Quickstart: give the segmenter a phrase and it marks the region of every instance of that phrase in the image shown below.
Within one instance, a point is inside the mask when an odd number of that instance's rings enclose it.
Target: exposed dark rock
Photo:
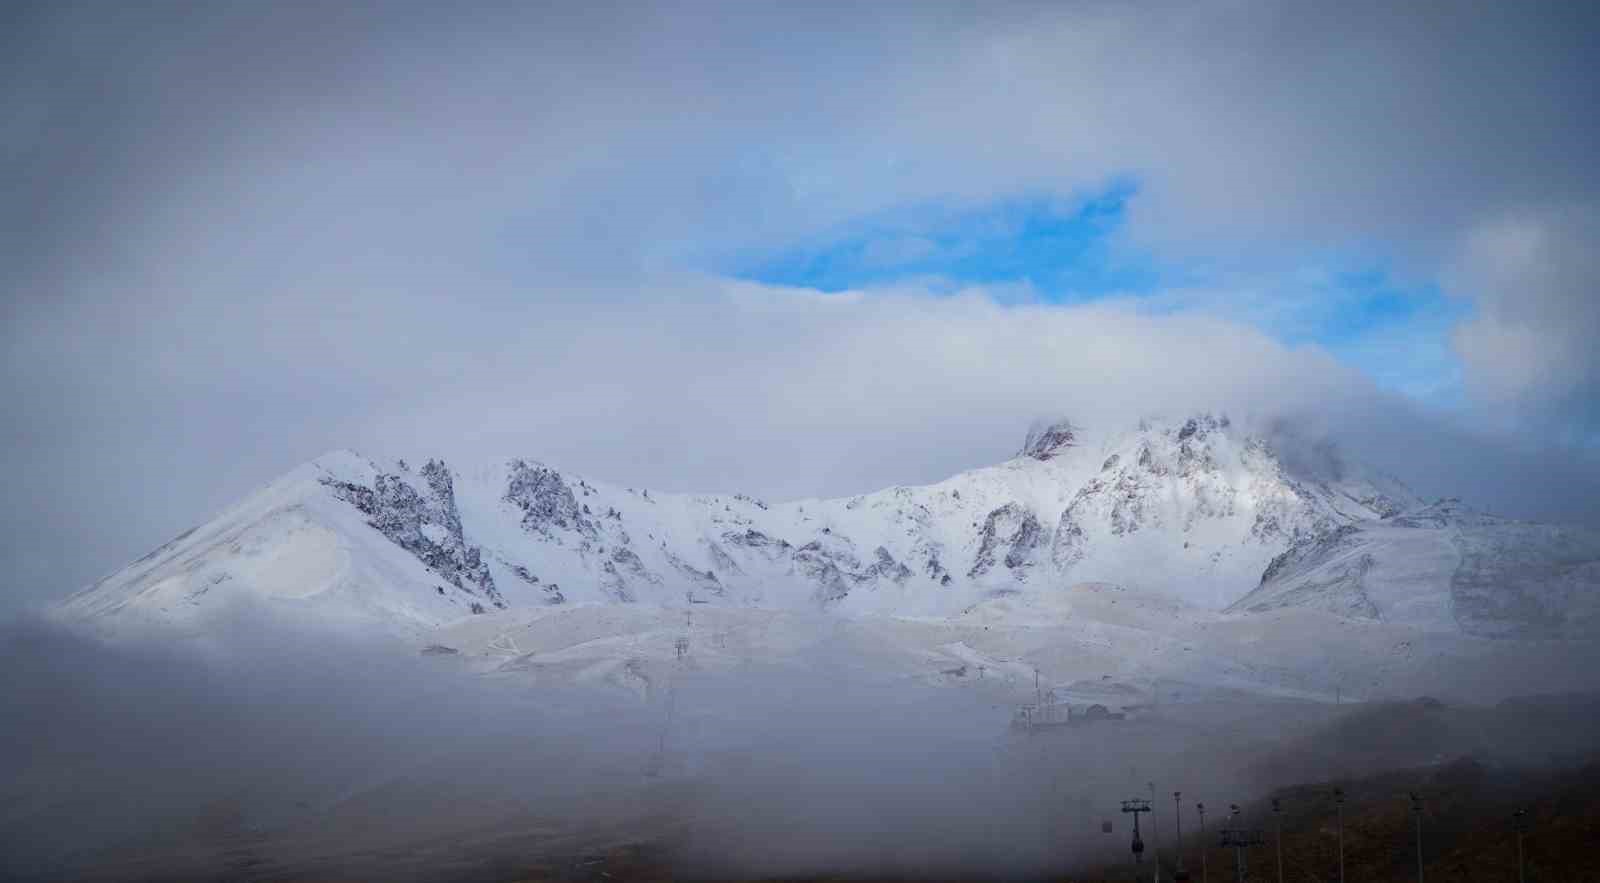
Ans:
[[[519,460],[510,463],[505,500],[519,508],[522,513],[521,525],[525,530],[555,539],[557,530],[574,532],[585,538],[594,539],[598,533],[596,527],[583,513],[571,489],[556,470]]]
[[[1014,572],[1028,566],[1033,553],[1043,542],[1043,533],[1035,515],[1016,503],[1009,503],[990,512],[980,532],[980,546],[968,575],[973,579],[991,570],[1000,554],[1004,549],[1004,565]]]
[[[878,546],[875,551],[875,559],[868,569],[870,576],[889,579],[897,583],[903,583],[913,575],[912,571],[905,564],[896,561],[888,550],[882,546]]]
[[[347,482],[322,479],[336,498],[350,503],[368,517],[368,523],[457,588],[483,597],[499,608],[505,605],[478,547],[469,545],[465,541],[454,497],[452,476],[442,461],[429,460],[421,470],[427,491],[421,492],[400,475],[379,473],[370,489]]]
[[[656,584],[661,583],[661,577],[646,568],[640,558],[630,548],[619,546],[612,549],[611,560],[616,563],[620,571],[637,578]]]
[[[689,583],[691,587],[703,590],[717,596],[724,596],[725,588],[713,570],[709,569],[701,571],[685,562],[675,554],[669,551],[665,553],[669,562],[677,572],[680,577]]]
[[[1052,559],[1059,568],[1066,569],[1082,559],[1086,553],[1086,534],[1075,518],[1074,506],[1069,506],[1063,513],[1059,521],[1052,545]]]
[[[602,576],[600,582],[601,589],[611,600],[620,603],[633,603],[636,599],[628,590],[628,584],[613,561],[607,560],[601,564]]]
[[[1123,474],[1112,491],[1109,518],[1111,533],[1117,535],[1136,532],[1146,524],[1146,495],[1143,484],[1137,475],[1130,473]]]
[[[815,582],[818,587],[816,596],[819,602],[824,604],[839,600],[848,595],[850,584],[864,582],[872,578],[871,574],[864,572],[859,558],[855,555],[853,545],[848,539],[829,534],[807,543],[794,551],[793,560],[796,572]]]
[[[544,600],[546,604],[553,605],[564,603],[565,599],[559,590],[559,586],[553,583],[542,585],[540,579],[529,571],[525,566],[507,564],[514,574],[528,584],[534,586],[539,586],[545,594]]]
[[[723,535],[724,541],[734,546],[759,551],[769,558],[774,560],[789,554],[792,547],[787,541],[773,538],[757,530],[748,529],[743,532],[730,532]]]
[[[1062,420],[1048,424],[1036,424],[1029,432],[1019,456],[1027,456],[1042,461],[1048,461],[1058,454],[1065,448],[1074,446],[1075,436],[1074,428],[1069,421]]]
[[[1169,471],[1168,467],[1157,458],[1149,446],[1146,444],[1141,446],[1138,461],[1139,466],[1146,471],[1157,476],[1166,476]]]

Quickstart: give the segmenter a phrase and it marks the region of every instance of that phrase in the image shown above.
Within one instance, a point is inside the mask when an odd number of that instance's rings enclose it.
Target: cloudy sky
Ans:
[[[1599,15],[1578,3],[1447,3],[649,4],[219,3],[7,3],[0,26],[0,272],[5,440],[2,607],[56,597],[136,556],[297,463],[339,446],[380,455],[529,456],[624,484],[793,496],[839,494],[935,478],[1012,454],[1031,418],[1060,413],[1094,425],[1202,408],[1294,419],[1433,494],[1451,493],[1516,516],[1600,522],[1600,312]]]

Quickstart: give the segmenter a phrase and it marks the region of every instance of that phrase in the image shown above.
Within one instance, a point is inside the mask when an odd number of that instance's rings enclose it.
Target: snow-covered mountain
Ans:
[[[1225,417],[1201,415],[1180,421],[1149,420],[1122,432],[1097,431],[1064,420],[1035,425],[1015,458],[923,487],[895,487],[855,497],[769,504],[747,496],[669,494],[606,484],[529,460],[514,459],[462,468],[440,462],[378,464],[350,452],[334,452],[302,466],[216,517],[67,600],[62,611],[75,618],[186,621],[233,598],[261,600],[324,617],[376,618],[406,631],[424,630],[475,611],[581,603],[703,604],[919,616],[951,616],[986,599],[1086,582],[1109,582],[1202,608],[1222,609],[1258,587],[1269,564],[1292,550],[1416,509],[1422,504],[1401,484],[1322,451],[1317,468],[1289,467],[1267,438],[1240,430]]]
[[[1454,500],[1446,500],[1382,520],[1359,520],[1298,541],[1270,564],[1255,591],[1231,606],[1235,610],[1257,612],[1288,606],[1314,607],[1348,616],[1427,627],[1453,624],[1467,634],[1490,637],[1555,638],[1591,635],[1600,630],[1600,530],[1512,521],[1476,512]]]

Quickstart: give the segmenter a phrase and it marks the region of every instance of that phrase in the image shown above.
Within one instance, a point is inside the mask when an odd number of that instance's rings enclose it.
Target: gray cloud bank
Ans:
[[[1148,411],[1282,412],[1321,427],[1429,492],[1458,493],[1510,514],[1595,520],[1598,476],[1591,454],[1552,443],[1593,439],[1600,378],[1592,265],[1597,190],[1593,11],[1580,4],[1192,4],[837,7],[760,5],[447,10],[423,3],[351,3],[332,8],[163,3],[11,5],[5,13],[0,240],[7,448],[3,556],[18,579],[10,603],[55,597],[165,539],[259,482],[330,447],[352,446],[383,454],[530,455],[629,484],[784,496],[849,493],[897,482],[925,481],[1010,454],[1021,427],[1042,412],[1109,421]],[[825,300],[684,275],[683,263],[789,241],[866,212],[927,200],[980,201],[1018,193],[1076,193],[1129,173],[1142,181],[1123,246],[1226,262],[1301,250],[1368,249],[1418,278],[1445,277],[1476,309],[1454,339],[1475,404],[1455,418],[1419,413],[1313,349],[1287,350],[1251,331],[1201,316],[1139,317],[1108,308],[996,307],[984,291],[942,300],[916,290]]]
[[[871,676],[847,641],[819,645],[821,652],[721,674],[680,671],[671,703],[542,685],[534,679],[469,677],[445,659],[410,657],[333,632],[278,627],[258,611],[239,611],[238,620],[201,641],[117,646],[38,624],[8,624],[0,633],[1,697],[8,712],[0,737],[0,879],[276,879],[341,874],[390,879],[506,879],[541,860],[574,858],[613,843],[655,839],[681,871],[708,876],[855,873],[917,877],[969,873],[993,877],[1037,875],[1122,856],[1124,839],[1103,837],[1098,822],[1150,780],[1220,806],[1293,783],[1352,776],[1470,753],[1481,762],[1513,769],[1579,762],[1593,752],[1594,705],[1572,697],[1557,703],[1419,713],[1409,705],[1343,709],[1292,703],[1174,705],[1150,720],[1027,740],[1006,736],[1007,708],[971,690],[933,689]],[[665,779],[647,776],[666,732]]]

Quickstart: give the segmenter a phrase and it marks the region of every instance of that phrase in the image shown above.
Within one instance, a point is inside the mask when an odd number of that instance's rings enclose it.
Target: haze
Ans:
[[[1596,755],[1600,547],[1600,5],[1558,2],[496,3],[8,2],[0,12],[0,494],[0,878],[271,878],[366,872],[388,879],[513,879],[530,860],[649,842],[681,876],[1032,876],[1126,860],[1126,841],[1098,828],[1118,801],[1158,785],[1223,805],[1401,770],[1429,781],[1458,757],[1486,766],[1517,801]],[[1054,691],[1130,713],[1050,742],[1011,729],[1013,711]],[[1221,589],[1077,576],[1088,542],[1122,542],[1118,566],[1208,567]],[[1127,446],[1064,466],[1055,447],[1007,464],[1039,419]],[[811,505],[1001,464],[957,489]],[[1142,494],[1156,514],[1126,530],[1117,501]],[[1182,465],[1133,474],[1155,439]],[[524,457],[515,501],[504,470],[450,471]],[[1074,518],[1066,477],[1104,492]],[[1227,464],[1189,446],[1199,413]],[[760,496],[660,504],[644,491]],[[133,562],[76,609],[56,602]],[[892,601],[955,586],[920,614]]]

